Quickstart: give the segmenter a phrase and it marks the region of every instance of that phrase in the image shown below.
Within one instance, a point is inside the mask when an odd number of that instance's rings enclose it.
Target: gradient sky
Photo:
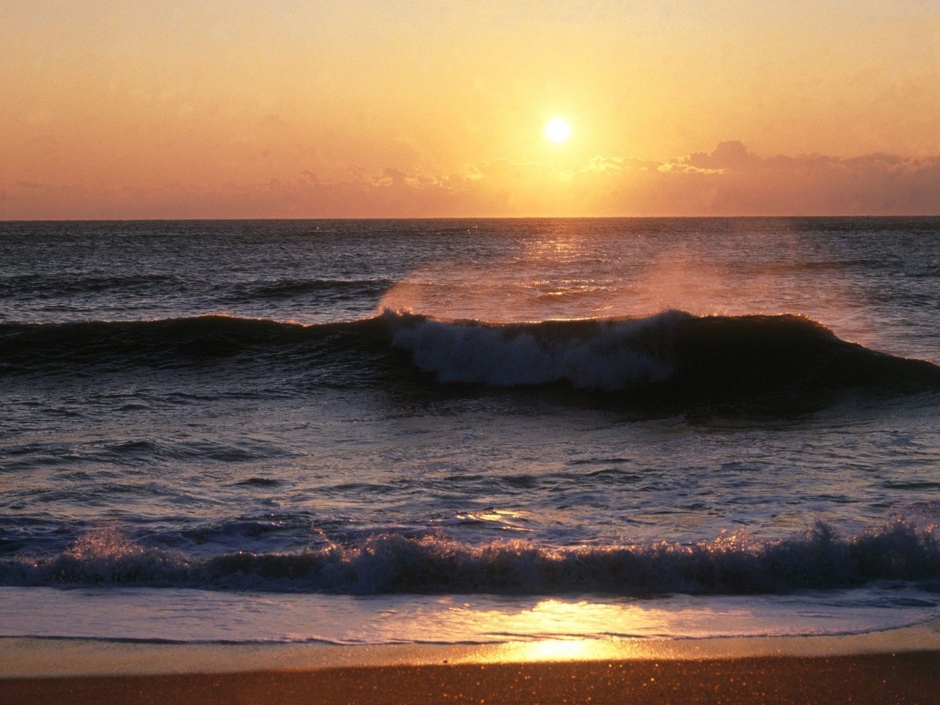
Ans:
[[[826,214],[940,213],[940,3],[914,0],[764,0],[541,1],[215,0],[0,0],[0,218],[83,218]],[[544,124],[556,115],[570,121],[573,136],[561,145],[545,139]]]

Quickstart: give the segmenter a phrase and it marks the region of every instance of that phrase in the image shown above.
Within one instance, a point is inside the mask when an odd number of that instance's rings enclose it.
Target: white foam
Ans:
[[[599,323],[583,336],[554,336],[550,334],[552,323],[523,327],[420,319],[395,331],[394,345],[413,351],[414,363],[424,371],[435,374],[440,381],[485,384],[495,386],[531,385],[566,381],[576,387],[609,391],[622,389],[632,384],[667,380],[672,371],[668,361],[649,350],[649,338],[656,338],[657,348],[667,348],[677,318],[686,314],[669,312],[645,319]]]
[[[664,594],[679,592],[698,594],[755,594],[806,589],[839,589],[880,580],[919,581],[929,590],[940,591],[940,544],[934,524],[924,528],[900,520],[854,537],[842,537],[822,522],[803,534],[775,541],[761,541],[726,533],[712,541],[689,544],[661,543],[629,546],[553,547],[520,540],[470,544],[434,535],[414,537],[391,532],[374,535],[345,546],[335,545],[293,553],[232,553],[201,559],[157,548],[145,548],[110,530],[92,533],[61,554],[43,559],[16,557],[0,561],[0,584],[11,586],[149,586],[302,591],[361,595],[391,593],[457,594],[464,593],[497,593],[527,595],[560,595],[582,592],[625,595]]]
[[[937,620],[940,611],[919,589],[893,586],[872,586],[860,589],[775,596],[699,596],[675,595],[646,600],[593,597],[505,597],[485,595],[424,596],[414,595],[360,597],[310,594],[265,594],[184,589],[108,589],[0,588],[0,637],[82,638],[143,641],[255,643],[259,642],[349,644],[481,644],[558,639],[687,638],[828,635],[872,632]]]

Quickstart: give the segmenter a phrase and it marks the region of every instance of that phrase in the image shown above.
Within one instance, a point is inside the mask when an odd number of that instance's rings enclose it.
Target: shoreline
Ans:
[[[909,627],[848,635],[753,637],[593,639],[536,640],[481,644],[414,644],[346,645],[278,642],[226,643],[210,642],[178,643],[66,638],[0,637],[0,681],[29,678],[73,678],[107,676],[141,676],[274,671],[314,671],[348,668],[416,667],[436,665],[465,665],[592,662],[735,660],[761,658],[795,658],[812,659],[940,652],[940,619]]]
[[[940,620],[912,627],[857,635],[683,639],[595,639],[521,642],[479,645],[380,645],[164,643],[16,637],[0,638],[0,701],[7,705],[31,703],[192,703],[196,705],[239,702],[339,705],[474,703],[494,704],[663,702],[682,705],[712,703],[933,703],[940,692]]]

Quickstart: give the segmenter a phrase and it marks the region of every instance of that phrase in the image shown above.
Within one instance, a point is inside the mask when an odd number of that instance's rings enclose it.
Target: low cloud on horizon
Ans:
[[[20,182],[0,186],[0,219],[121,219],[387,217],[615,216],[697,216],[940,215],[940,156],[913,158],[882,152],[849,158],[814,155],[761,157],[752,153],[740,141],[726,141],[713,150],[660,162],[597,155],[575,171],[560,172],[545,164],[519,164],[503,160],[467,166],[464,173],[455,175],[411,174],[394,169],[343,181],[322,180],[309,171],[294,179],[245,184],[228,183],[209,187],[176,183],[154,188],[101,188]]]

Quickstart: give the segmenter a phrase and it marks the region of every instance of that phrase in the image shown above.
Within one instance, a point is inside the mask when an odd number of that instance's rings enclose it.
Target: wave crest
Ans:
[[[485,384],[493,386],[534,385],[566,381],[577,387],[613,391],[633,385],[660,382],[669,378],[673,371],[667,351],[678,322],[689,315],[676,312],[668,312],[645,320],[600,322],[579,334],[577,323],[544,323],[526,326],[512,325],[497,326],[468,322],[453,323],[427,319],[395,331],[394,345],[412,350],[415,364],[424,371],[434,373],[440,381]]]
[[[814,405],[832,391],[860,388],[918,391],[940,389],[940,366],[884,354],[841,340],[821,324],[798,315],[698,316],[675,311],[641,319],[599,319],[510,324],[440,320],[418,315],[388,312],[370,319],[313,325],[220,316],[145,321],[50,324],[0,324],[0,375],[39,374],[82,375],[100,371],[119,372],[141,367],[153,369],[218,366],[228,357],[274,377],[310,372],[333,384],[421,384],[419,369],[441,383],[469,383],[494,387],[558,385],[597,391],[629,403],[660,405],[671,408],[750,401]],[[411,357],[413,376],[407,379],[407,356]]]
[[[797,315],[697,316],[672,310],[649,318],[543,322],[528,324],[486,324],[478,322],[448,322],[415,316],[397,316],[393,343],[412,352],[414,364],[443,382],[461,382],[500,386],[533,385],[562,382],[580,388],[648,394],[661,402],[693,402],[732,400],[782,394],[796,397],[855,387],[940,388],[940,368],[924,361],[893,357],[841,340],[818,322]]]

